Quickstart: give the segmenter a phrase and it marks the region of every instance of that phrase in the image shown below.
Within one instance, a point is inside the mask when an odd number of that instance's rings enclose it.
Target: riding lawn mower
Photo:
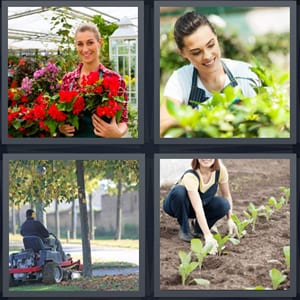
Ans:
[[[16,286],[23,282],[40,281],[46,284],[51,284],[58,283],[64,280],[80,277],[80,272],[83,267],[79,260],[75,261],[70,257],[64,261],[60,252],[57,251],[55,242],[56,238],[53,233],[54,239],[51,237],[46,245],[39,236],[25,236],[23,239],[24,249],[17,253],[13,253],[9,255],[9,286]]]

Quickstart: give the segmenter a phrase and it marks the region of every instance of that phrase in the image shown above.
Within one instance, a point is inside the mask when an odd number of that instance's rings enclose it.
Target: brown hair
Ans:
[[[213,33],[216,35],[216,33],[215,29],[211,23],[209,21],[206,16],[203,15],[193,11],[192,12],[188,12],[186,13],[178,19],[177,20],[174,27],[174,38],[178,48],[181,50],[184,48],[184,43],[183,41],[184,37],[188,36],[195,32],[198,28],[205,25],[209,26]]]
[[[86,23],[79,25],[75,32],[75,39],[78,32],[80,32],[90,31],[90,32],[94,33],[94,35],[97,41],[99,41],[101,40],[101,36],[99,31],[96,25],[92,23]]]
[[[219,159],[215,159],[215,160],[214,164],[210,167],[211,172],[218,170],[220,170],[220,164]],[[200,164],[198,160],[198,158],[194,158],[191,163],[192,169],[195,170],[200,169]]]

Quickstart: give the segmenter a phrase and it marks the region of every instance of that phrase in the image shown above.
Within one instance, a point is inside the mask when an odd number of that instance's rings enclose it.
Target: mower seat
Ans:
[[[51,250],[51,248],[49,247],[45,247],[45,246],[41,238],[37,236],[24,236],[23,241],[24,246],[27,251],[27,249],[31,249],[35,252],[39,252],[41,250]]]

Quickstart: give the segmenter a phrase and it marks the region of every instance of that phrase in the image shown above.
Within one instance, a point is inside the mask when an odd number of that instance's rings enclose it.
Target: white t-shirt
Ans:
[[[179,100],[182,103],[188,104],[189,96],[191,91],[192,81],[194,66],[191,64],[184,66],[173,72],[171,76],[168,80],[164,90],[164,96]],[[250,70],[250,64],[243,62],[235,60],[226,59],[222,59],[232,74],[235,78],[244,96],[248,97],[252,97],[256,95],[253,86],[260,85],[260,81],[255,73]],[[197,86],[205,91],[207,97],[212,97],[212,94],[206,90],[198,75],[197,80]],[[228,76],[226,76],[224,87],[230,83]],[[254,84],[253,79],[255,82]]]

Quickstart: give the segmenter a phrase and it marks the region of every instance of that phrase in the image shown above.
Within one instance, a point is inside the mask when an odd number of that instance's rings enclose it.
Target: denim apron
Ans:
[[[205,90],[202,89],[197,86],[198,72],[196,68],[194,68],[193,71],[191,90],[189,97],[188,104],[189,105],[193,108],[197,108],[199,104],[204,102],[208,100],[210,98],[205,95]],[[221,62],[225,72],[227,75],[230,81],[229,85],[233,87],[237,86],[238,84],[236,80],[226,65],[222,60]],[[238,103],[240,101],[239,99],[235,99],[232,104]],[[225,88],[224,88],[220,91],[222,92]]]
[[[92,113],[89,111],[85,109],[79,115],[79,129],[75,131],[74,136],[75,137],[93,137],[102,138],[94,134],[94,127],[92,123]],[[102,79],[103,74],[102,70],[100,70],[99,75],[99,79]],[[73,88],[73,84],[70,85],[70,90],[74,89]],[[84,102],[88,101],[88,98],[87,100],[85,96],[84,98]]]

